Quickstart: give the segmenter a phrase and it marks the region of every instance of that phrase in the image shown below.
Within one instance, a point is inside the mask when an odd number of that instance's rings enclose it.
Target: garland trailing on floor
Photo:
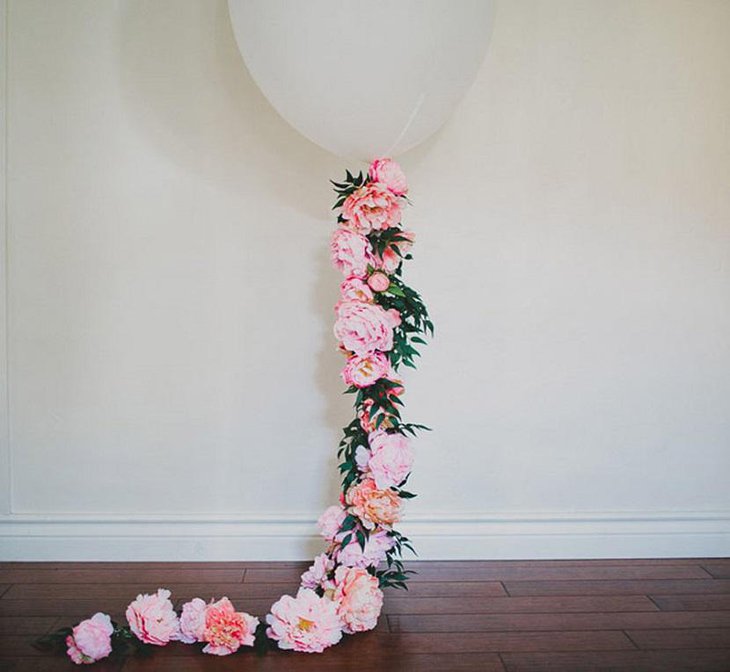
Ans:
[[[229,656],[241,647],[252,646],[265,650],[274,643],[280,648],[304,652],[321,652],[340,641],[343,635],[374,629],[383,604],[382,587],[406,588],[409,571],[403,567],[403,550],[413,550],[409,540],[392,527],[400,520],[404,500],[416,496],[405,489],[414,460],[409,438],[428,427],[403,421],[400,411],[404,389],[399,373],[400,366],[415,368],[416,345],[425,345],[424,336],[433,335],[433,325],[419,294],[405,284],[402,278],[403,261],[409,260],[415,234],[402,228],[401,218],[408,191],[406,178],[397,163],[387,158],[373,161],[366,175],[347,172],[343,182],[333,182],[338,199],[333,209],[340,210],[330,248],[333,265],[344,274],[334,329],[340,350],[347,358],[341,375],[354,399],[356,418],[344,428],[338,454],[343,481],[339,503],[328,508],[317,522],[328,547],[302,576],[297,596],[282,596],[271,608],[264,624],[250,614],[237,611],[227,597],[207,603],[198,597],[183,605],[179,616],[173,608],[170,591],[161,588],[154,594],[140,594],[126,609],[127,626],[119,626],[101,612],[71,628],[62,629],[37,641],[40,648],[59,647],[77,664],[91,664],[114,653],[149,652],[172,641],[204,644],[203,653]]]

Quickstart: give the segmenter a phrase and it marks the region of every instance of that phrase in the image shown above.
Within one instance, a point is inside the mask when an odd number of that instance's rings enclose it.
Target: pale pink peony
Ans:
[[[183,643],[190,644],[203,641],[203,637],[205,629],[205,619],[206,603],[201,598],[195,598],[183,605],[180,620],[180,639]]]
[[[205,626],[202,640],[208,643],[203,649],[204,653],[222,656],[231,654],[236,652],[240,646],[253,646],[255,638],[255,632],[260,620],[244,612],[236,612],[234,607],[227,597],[223,597],[218,601],[207,605],[205,612]]]
[[[370,458],[371,453],[369,449],[363,445],[359,445],[355,450],[355,462],[360,472],[364,472],[368,471],[368,465]]]
[[[405,174],[400,167],[398,163],[389,158],[375,159],[370,166],[368,172],[370,179],[374,182],[378,182],[384,184],[391,192],[397,196],[404,196],[408,191],[408,186]]]
[[[415,234],[410,231],[401,231],[398,236],[408,239],[406,240],[397,241],[386,247],[381,256],[376,259],[376,266],[383,269],[387,273],[391,274],[395,272],[405,256],[411,248],[415,239]],[[397,246],[398,252],[394,249],[392,249]]]
[[[325,510],[318,520],[318,525],[321,535],[331,543],[339,532],[342,525],[347,514],[342,505],[332,505]]]
[[[376,627],[383,603],[383,594],[379,587],[379,582],[377,578],[368,573],[365,569],[353,567],[339,567],[335,573],[335,588],[333,599],[337,605],[337,610],[344,624],[343,630],[347,635],[370,630]]]
[[[100,612],[81,622],[73,628],[72,634],[66,638],[67,654],[76,664],[91,664],[110,655],[112,650],[111,639],[114,629],[109,616]]]
[[[392,536],[391,537],[385,529],[370,533],[363,550],[360,545],[355,539],[349,543],[346,547],[340,549],[337,555],[337,562],[341,565],[348,567],[359,567],[363,568],[379,566],[386,558],[387,552],[393,548],[395,542]]]
[[[346,502],[351,512],[358,517],[366,528],[372,529],[379,525],[388,528],[400,519],[400,511],[401,501],[398,495],[393,491],[388,489],[384,490],[378,488],[372,478],[366,478],[349,488],[345,496]]]
[[[331,258],[334,266],[349,278],[353,277],[362,278],[366,277],[368,270],[368,266],[374,266],[376,262],[371,245],[367,238],[359,233],[343,228],[339,228],[333,232],[330,246]]]
[[[367,284],[374,292],[384,292],[390,287],[390,280],[387,275],[378,271],[371,274],[368,278]]]
[[[349,278],[341,283],[340,287],[341,297],[343,301],[359,301],[369,303],[373,301],[374,297],[373,293],[368,284],[359,278]]]
[[[376,351],[364,357],[354,355],[349,358],[341,374],[346,385],[361,388],[368,387],[389,373],[390,365],[388,357],[381,352]]]
[[[397,196],[384,185],[373,181],[359,188],[346,198],[342,210],[343,226],[365,235],[371,232],[396,227],[400,224],[401,214],[401,204]]]
[[[310,653],[321,653],[327,648],[339,642],[342,636],[343,623],[337,612],[337,605],[331,600],[325,597],[320,597],[312,590],[301,588],[295,598],[285,594],[271,608],[271,613],[265,618],[268,625],[267,636],[278,642],[278,648]]]
[[[393,309],[386,311],[380,305],[364,303],[357,301],[341,301],[336,308],[337,318],[334,327],[335,336],[345,349],[363,357],[377,350],[384,352],[391,350],[393,345],[393,329],[400,324],[400,317],[397,311]]]
[[[414,457],[410,443],[406,437],[398,433],[388,433],[382,430],[376,430],[369,435],[368,439],[371,451],[368,463],[368,469],[379,489],[386,489],[400,484],[410,472],[412,468]]]
[[[180,639],[180,628],[179,621],[169,598],[171,594],[169,590],[159,588],[156,594],[141,594],[127,607],[126,616],[132,631],[142,642],[159,646],[164,646],[170,641]]]
[[[301,587],[310,589],[321,588],[326,590],[332,587],[331,582],[328,578],[328,574],[334,569],[334,562],[327,554],[323,553],[315,557],[314,561],[307,571],[302,574],[301,579]]]

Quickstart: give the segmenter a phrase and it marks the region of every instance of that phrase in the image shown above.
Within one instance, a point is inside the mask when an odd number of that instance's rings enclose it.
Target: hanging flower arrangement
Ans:
[[[302,576],[296,596],[285,595],[273,604],[264,624],[252,615],[237,611],[227,597],[207,603],[198,597],[183,605],[179,615],[174,611],[168,590],[160,589],[153,595],[139,595],[126,609],[127,626],[119,626],[102,613],[39,640],[40,647],[61,646],[76,664],[89,664],[107,657],[114,651],[150,650],[173,641],[203,645],[203,653],[228,656],[243,647],[276,645],[282,649],[316,654],[339,642],[342,637],[375,628],[383,603],[383,587],[406,588],[409,572],[403,565],[404,550],[414,551],[410,541],[393,527],[402,517],[404,501],[416,496],[405,488],[415,459],[411,439],[426,426],[403,421],[402,414],[404,386],[400,368],[414,368],[424,337],[433,335],[433,325],[420,295],[402,281],[403,263],[410,259],[415,234],[402,228],[402,214],[407,203],[408,183],[399,165],[389,158],[374,160],[366,174],[347,174],[343,182],[333,182],[337,198],[333,209],[340,211],[329,248],[333,264],[344,276],[335,310],[334,333],[346,361],[341,374],[348,393],[354,396],[355,418],[344,429],[338,452],[343,486],[339,502],[324,511],[317,523],[327,546]]]

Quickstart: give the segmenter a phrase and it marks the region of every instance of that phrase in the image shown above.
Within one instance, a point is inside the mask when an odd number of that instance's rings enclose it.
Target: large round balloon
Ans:
[[[310,140],[342,157],[368,160],[382,156],[394,156],[413,147],[435,132],[444,122],[473,81],[487,49],[493,21],[494,0],[229,0],[229,9],[237,43],[249,71],[271,104],[288,122]]]

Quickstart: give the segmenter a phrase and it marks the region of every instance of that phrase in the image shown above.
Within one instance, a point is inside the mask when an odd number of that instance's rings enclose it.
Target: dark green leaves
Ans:
[[[338,196],[338,198],[332,209],[336,209],[342,206],[347,197],[360,187],[366,184],[368,178],[361,171],[357,176],[353,176],[348,169],[344,182],[339,182],[331,181]]]

